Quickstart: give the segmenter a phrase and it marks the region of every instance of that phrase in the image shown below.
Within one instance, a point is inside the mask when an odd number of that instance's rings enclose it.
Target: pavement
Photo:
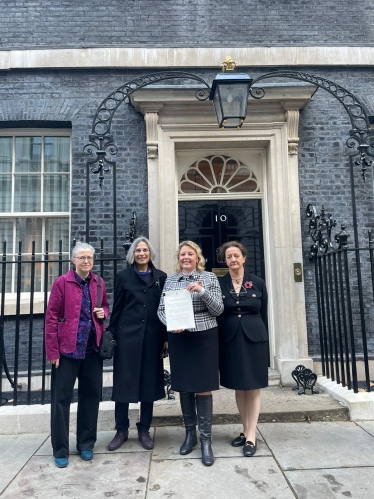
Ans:
[[[106,447],[114,434],[112,408],[100,417],[99,431],[93,461],[82,461],[75,449],[75,435],[71,434],[69,466],[59,470],[54,463],[48,430],[37,432],[39,418],[49,409],[45,405],[43,414],[33,416],[35,424],[32,432],[7,434],[0,435],[0,499],[33,498],[37,499],[64,498],[82,499],[86,498],[183,499],[249,499],[286,499],[290,498],[309,499],[370,499],[374,497],[371,481],[374,464],[374,421],[350,421],[348,409],[325,393],[317,395],[299,395],[289,387],[272,385],[262,391],[262,404],[257,437],[258,450],[254,457],[244,458],[241,448],[233,448],[229,442],[241,432],[233,391],[224,389],[214,392],[213,450],[216,458],[215,464],[209,468],[202,465],[199,445],[191,454],[184,456],[179,455],[179,447],[184,438],[184,434],[177,393],[174,400],[156,401],[152,431],[155,443],[153,451],[145,451],[138,442],[135,424],[138,414],[137,406],[131,410],[131,427],[129,440],[117,451],[109,452]],[[74,428],[74,417],[72,413],[70,428]]]
[[[5,499],[34,498],[41,499],[59,498],[90,499],[102,498],[173,499],[242,499],[295,499],[373,499],[373,493],[371,481],[374,464],[374,422],[324,421],[286,423],[260,423],[258,427],[257,442],[258,449],[255,457],[247,458],[242,455],[242,448],[234,448],[229,443],[240,431],[242,426],[235,424],[213,425],[213,448],[216,460],[213,466],[208,468],[201,463],[199,446],[188,456],[179,455],[179,447],[184,437],[184,429],[180,426],[152,427],[155,446],[153,451],[146,451],[140,446],[135,429],[130,430],[129,440],[117,451],[109,452],[106,447],[113,435],[113,431],[99,432],[93,461],[83,461],[75,450],[74,437],[71,433],[71,453],[68,467],[60,470],[54,466],[49,434],[0,435],[0,498]]]

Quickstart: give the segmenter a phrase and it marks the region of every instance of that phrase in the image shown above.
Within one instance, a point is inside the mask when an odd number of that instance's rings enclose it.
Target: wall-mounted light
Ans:
[[[213,82],[209,98],[213,103],[219,127],[222,129],[227,128],[235,128],[240,129],[246,117],[247,111],[247,105],[249,92],[253,79],[246,74],[232,73],[227,75],[226,71],[233,71],[237,64],[228,56],[221,65],[223,73],[217,75]]]

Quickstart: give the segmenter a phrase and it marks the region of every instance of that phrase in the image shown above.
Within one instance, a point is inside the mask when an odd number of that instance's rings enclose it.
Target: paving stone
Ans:
[[[62,498],[86,499],[84,498],[97,499],[114,497],[118,499],[133,497],[140,499],[145,497],[150,457],[150,453],[139,452],[139,453],[111,455],[106,454],[96,455],[92,461],[83,461],[79,456],[70,456],[68,468],[58,469],[48,456],[35,456],[26,465],[3,494],[2,499],[11,499],[27,497],[41,499]]]
[[[372,475],[373,469],[362,467],[360,468],[351,468],[299,471],[290,471],[285,473],[286,476],[296,493],[299,499],[373,499]]]
[[[37,449],[41,446],[48,436],[47,434],[33,434],[29,435],[8,435],[0,436],[0,465],[1,469],[0,476],[0,494],[18,472],[27,462],[33,455]]]
[[[118,450],[110,452],[107,448],[109,443],[115,435],[115,431],[102,432],[98,432],[97,441],[94,448],[94,454],[104,454],[109,452],[109,454],[116,453],[146,452],[149,452],[142,447],[138,439],[138,435],[137,430],[131,430],[130,428],[128,441],[123,444]],[[51,438],[48,438],[40,449],[35,454],[38,455],[52,456]],[[69,454],[72,455],[78,454],[76,447],[76,435],[73,433],[69,433]],[[153,438],[154,435],[154,429],[150,428],[150,433]]]
[[[153,459],[157,460],[168,459],[201,459],[200,441],[191,453],[185,456],[180,455],[179,451],[180,447],[184,440],[185,434],[185,429],[181,427],[165,427],[161,428],[156,428],[155,441],[155,447],[153,453]],[[243,455],[242,447],[236,448],[230,445],[231,440],[240,434],[242,430],[242,425],[213,425],[213,450],[215,457],[233,457],[247,459]],[[258,432],[257,437],[257,449],[256,456],[269,456],[271,453]]]
[[[147,499],[163,499],[167,498],[178,499],[205,499],[209,498],[220,499],[234,498],[239,499],[291,499],[295,498],[273,458],[267,457],[255,457],[253,458],[218,458],[212,467],[206,467],[199,461],[195,459],[182,460],[178,459],[172,461],[168,460],[153,461],[150,473],[147,495]]]
[[[355,423],[357,424],[371,435],[374,437],[374,421],[359,421]]]
[[[259,431],[280,465],[285,470],[308,469],[362,466],[374,466],[374,438],[353,422],[337,422],[331,423],[315,422],[310,424],[306,423],[272,423],[259,425]]]

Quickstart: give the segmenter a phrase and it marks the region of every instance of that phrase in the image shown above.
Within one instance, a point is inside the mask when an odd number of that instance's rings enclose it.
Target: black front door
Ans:
[[[234,240],[241,242],[247,248],[246,270],[265,279],[263,240],[262,225],[261,200],[253,199],[250,200],[206,201],[185,201],[179,202],[179,241],[191,240],[197,243],[202,249],[203,254],[207,261],[206,270],[211,271],[215,268],[226,267],[223,262],[219,262],[218,251],[223,242]]]

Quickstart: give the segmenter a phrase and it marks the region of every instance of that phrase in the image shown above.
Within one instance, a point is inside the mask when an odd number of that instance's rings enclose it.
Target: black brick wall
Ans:
[[[80,239],[85,237],[85,169],[83,147],[87,142],[94,114],[101,100],[116,88],[137,75],[148,72],[121,70],[33,70],[29,71],[14,70],[0,73],[0,121],[35,120],[68,121],[72,123],[73,164],[72,169],[72,207],[71,236]],[[314,270],[308,259],[310,243],[305,210],[308,203],[313,203],[319,208],[323,204],[339,222],[345,220],[353,241],[348,164],[344,151],[350,125],[342,105],[325,91],[319,90],[309,105],[300,116],[299,175],[304,258],[304,268],[307,308],[308,336],[311,355],[318,355],[319,348],[317,312],[315,303]],[[138,214],[138,233],[147,235],[148,229],[146,137],[143,116],[128,105],[123,105],[117,112],[112,129],[119,151],[117,155],[118,193],[117,201],[118,239],[120,249],[133,211]],[[97,177],[91,176],[91,206],[90,211],[92,243],[97,246],[97,238],[104,237],[109,254],[112,247],[112,178],[110,174],[104,180],[104,189],[100,191],[97,184]],[[333,80],[355,93],[369,105],[373,105],[374,86],[373,71],[369,69],[309,68],[311,72]],[[372,176],[370,171],[364,184],[357,170],[356,175],[360,234],[363,238],[366,229],[372,227],[374,210]],[[27,319],[23,317],[20,368],[24,370],[27,365]],[[10,352],[14,346],[14,326],[12,318],[8,318],[5,325],[6,350]],[[192,70],[210,82],[218,71]],[[266,72],[260,69],[241,68],[255,77]],[[374,334],[370,329],[369,344],[372,352],[374,347]],[[34,365],[40,363],[40,354],[35,354]],[[34,333],[40,334],[41,329],[38,325]]]
[[[299,180],[304,259],[304,271],[309,351],[310,355],[319,355],[319,336],[318,313],[316,302],[314,265],[308,261],[311,239],[308,233],[308,220],[304,214],[308,203],[314,204],[319,212],[322,204],[338,223],[332,234],[340,232],[341,223],[345,221],[351,248],[354,241],[348,160],[344,152],[350,124],[344,109],[336,99],[320,89],[315,95],[311,104],[300,114]],[[367,229],[374,227],[373,177],[371,168],[369,169],[366,182],[363,181],[359,170],[355,168],[355,179],[357,202],[357,215],[360,240],[360,246],[367,247]],[[336,69],[318,70],[319,74],[340,84],[354,93],[372,109],[372,97],[374,93],[371,70]],[[372,292],[368,277],[368,254],[362,255],[365,312],[368,336],[369,354],[374,355],[374,334],[372,318],[369,317],[372,301]],[[351,271],[353,318],[356,335],[359,336],[361,331],[359,318],[357,281],[354,270]],[[359,337],[356,341],[358,352],[362,353],[362,342]],[[351,268],[355,270],[354,263],[350,254]],[[311,72],[316,73],[316,69],[310,68]]]
[[[202,47],[217,46],[217,39],[222,47],[240,46],[313,45],[374,45],[374,39],[372,2],[368,0],[357,2],[342,0],[338,3],[331,0],[261,0],[161,0],[114,0],[105,3],[98,0],[39,0],[1,0],[1,23],[0,45],[1,49],[48,47],[136,46],[145,47],[180,47],[193,46]]]

